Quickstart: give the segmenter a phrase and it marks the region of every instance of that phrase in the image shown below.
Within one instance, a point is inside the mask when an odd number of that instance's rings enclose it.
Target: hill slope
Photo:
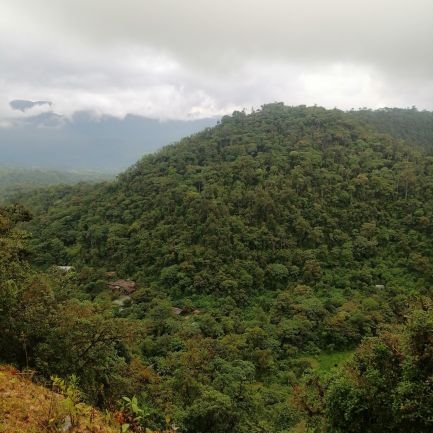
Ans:
[[[43,215],[33,223],[34,250],[40,264],[71,264],[115,268],[123,275],[131,275],[147,284],[155,283],[175,294],[212,293],[229,294],[240,300],[251,294],[296,282],[311,284],[322,288],[371,289],[376,285],[408,283],[419,286],[430,280],[432,248],[426,237],[432,231],[433,160],[400,140],[378,133],[353,119],[353,115],[336,110],[300,107],[293,108],[272,104],[250,115],[239,113],[223,118],[220,124],[144,158],[120,176],[118,181],[105,185],[54,190],[34,197],[33,206],[38,201],[44,203]]]
[[[0,325],[10,332],[0,332],[0,356],[6,356],[5,362],[33,363],[47,374],[77,374],[89,397],[106,407],[117,396],[136,394],[148,424],[160,429],[173,422],[182,432],[195,433],[281,433],[320,430],[321,421],[336,423],[335,432],[367,431],[372,420],[376,431],[408,432],[406,420],[418,419],[417,432],[431,431],[428,411],[421,415],[417,407],[431,408],[425,376],[407,378],[407,364],[401,357],[399,329],[414,308],[430,315],[432,276],[433,159],[424,152],[423,147],[380,132],[350,113],[313,107],[288,107],[273,103],[250,115],[237,112],[223,119],[217,127],[203,131],[138,162],[115,181],[103,184],[56,187],[20,196],[37,217],[26,226],[33,231],[32,261],[47,269],[52,264],[74,264],[76,272],[62,275],[54,268],[36,280],[22,277],[17,291],[10,275],[23,274],[21,267],[11,267],[11,254],[18,262],[28,257],[22,225],[12,230],[13,222],[29,220],[21,206],[6,208],[1,223],[7,236],[2,242],[0,285],[8,288],[0,298],[5,314],[0,316]],[[138,285],[122,305],[112,303],[117,294],[107,287],[109,274],[104,271],[117,271],[119,277],[133,277]],[[418,361],[428,364],[432,332],[418,324],[410,332],[421,351]],[[332,369],[349,356],[352,368],[345,377]],[[105,343],[87,350],[103,334]],[[424,405],[413,404],[420,395]],[[365,336],[359,352],[354,350]],[[49,277],[51,291],[44,286]]]
[[[432,154],[433,150],[433,113],[429,111],[419,111],[414,107],[410,109],[390,108],[386,108],[375,110],[368,110],[366,109],[349,112],[354,118],[365,122],[372,126],[378,131],[391,134],[393,137],[402,139],[410,144],[419,146],[424,149],[427,153]]]
[[[4,166],[0,165],[0,198],[7,197],[22,191],[31,190],[38,188],[61,184],[66,185],[75,184],[81,182],[99,182],[113,178],[115,174],[97,172],[61,171],[42,169],[34,169],[19,167]]]
[[[63,427],[69,425],[71,406],[65,397],[39,385],[34,384],[18,371],[12,367],[0,366],[0,431],[7,433],[39,433],[43,431],[57,432],[62,431]],[[102,433],[118,433],[119,426],[111,425],[98,411],[82,404],[73,420],[78,426],[65,431],[75,432]]]

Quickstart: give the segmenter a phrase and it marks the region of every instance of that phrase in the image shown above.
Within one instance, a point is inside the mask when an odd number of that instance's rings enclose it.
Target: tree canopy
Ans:
[[[122,394],[140,406],[141,427],[161,429],[174,424],[183,433],[241,433],[425,431],[431,431],[431,337],[429,333],[433,276],[433,171],[431,113],[412,110],[352,111],[328,110],[318,107],[288,107],[275,102],[249,114],[240,111],[222,118],[219,124],[145,157],[113,181],[92,185],[58,186],[16,195],[16,203],[0,210],[0,309],[0,357],[3,361],[36,368],[42,376],[76,374],[90,402],[110,408]],[[111,275],[134,281],[133,289],[121,298],[111,287]],[[339,370],[332,368],[354,353],[353,358]],[[71,272],[61,273],[58,266],[73,266]]]

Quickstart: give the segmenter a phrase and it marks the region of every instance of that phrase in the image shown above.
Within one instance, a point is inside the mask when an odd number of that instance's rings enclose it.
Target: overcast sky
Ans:
[[[225,114],[237,109],[257,107],[266,102],[283,101],[290,105],[302,104],[344,108],[395,106],[433,109],[433,0],[133,0],[0,0],[0,126],[6,127],[11,118],[32,115],[49,110],[67,116],[80,109],[119,116],[131,113],[157,118],[195,118]],[[27,111],[13,110],[9,104],[14,99],[51,101],[53,105],[39,104]]]

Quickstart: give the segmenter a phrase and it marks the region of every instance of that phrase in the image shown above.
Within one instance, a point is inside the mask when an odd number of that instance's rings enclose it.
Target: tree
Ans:
[[[320,385],[315,381],[307,380],[303,391],[298,391],[298,401],[313,423],[317,425],[317,415],[323,419],[331,431],[345,433],[378,433],[382,432],[405,433],[427,433],[433,430],[433,393],[431,383],[433,371],[433,310],[431,306],[425,309],[413,311],[408,317],[406,325],[397,328],[385,330],[378,336],[365,339],[357,350],[353,358],[325,383]],[[310,410],[312,400],[319,411]]]

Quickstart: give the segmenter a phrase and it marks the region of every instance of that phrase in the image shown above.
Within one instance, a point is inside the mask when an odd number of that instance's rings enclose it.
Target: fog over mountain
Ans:
[[[403,0],[360,1],[270,0],[265,5],[259,0],[218,1],[202,0],[152,2],[139,0],[125,2],[94,0],[90,1],[3,0],[0,15],[0,162],[53,165],[77,168],[118,168],[127,166],[143,154],[214,123],[213,119],[245,108],[247,112],[266,103],[281,101],[291,106],[301,105],[346,108],[414,107],[433,110],[433,57],[429,55],[433,38],[433,8],[429,0],[413,0],[409,5]]]
[[[143,155],[198,131],[217,122],[217,118],[198,119],[189,121],[177,120],[161,121],[131,114],[121,118],[108,115],[98,116],[91,112],[82,111],[74,113],[71,117],[62,116],[51,111],[45,111],[30,117],[15,119],[12,125],[0,129],[0,163],[20,166],[65,169],[86,169],[102,171],[116,172],[129,166]]]
[[[265,3],[258,0],[215,1],[207,0],[180,2],[176,0],[151,1],[63,0],[3,0],[0,19],[0,118],[3,123],[20,113],[10,107],[10,100],[52,101],[55,112],[66,116],[85,109],[122,118],[129,113],[153,118],[176,119],[202,118],[229,114],[235,109],[258,107],[267,102],[282,101],[289,105],[307,104],[348,109],[367,106],[372,108],[415,105],[420,109],[433,109],[433,58],[430,54],[433,37],[433,9],[430,0],[414,0],[409,3],[402,0],[327,1],[309,0],[270,0]],[[31,111],[47,107],[34,107]]]

